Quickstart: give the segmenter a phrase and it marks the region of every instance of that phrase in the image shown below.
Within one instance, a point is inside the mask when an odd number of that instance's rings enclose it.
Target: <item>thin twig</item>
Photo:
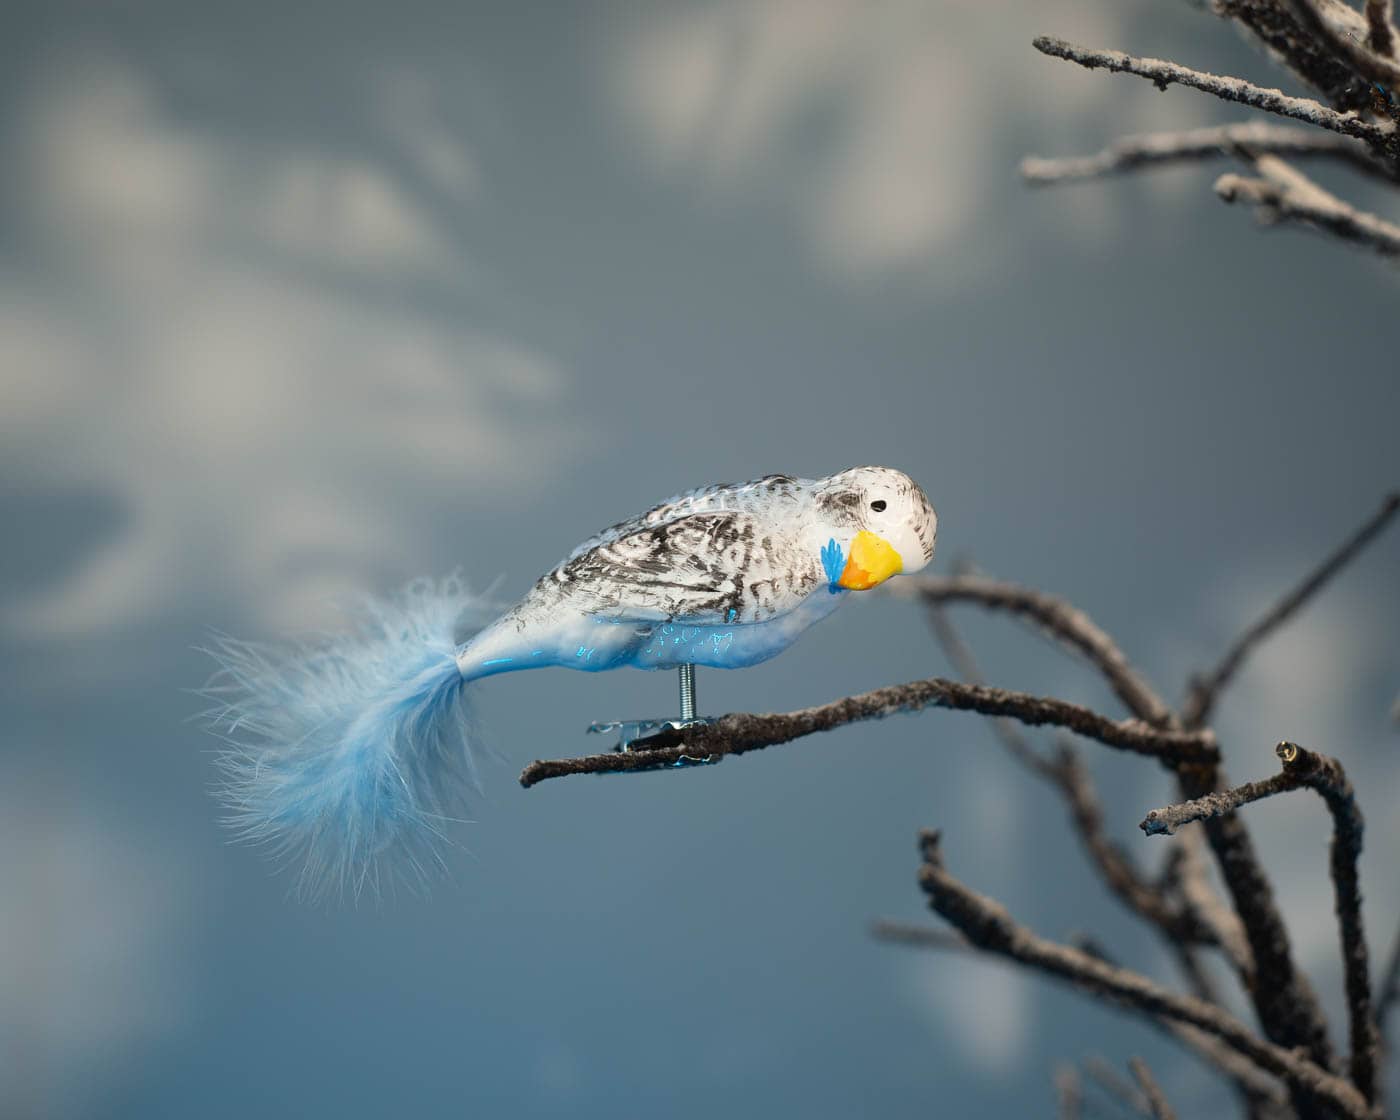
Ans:
[[[916,594],[929,604],[967,602],[1015,614],[1034,623],[1057,642],[1082,655],[1101,672],[1117,696],[1136,717],[1156,726],[1171,726],[1172,711],[1130,663],[1114,641],[1087,614],[1066,601],[1023,586],[966,574],[958,577],[917,577],[903,581],[904,586],[896,589],[902,594]]]
[[[1029,725],[1057,725],[1114,747],[1158,759],[1165,764],[1210,763],[1219,758],[1213,734],[1207,730],[1186,732],[1153,728],[1139,720],[1114,721],[1087,708],[1056,699],[932,678],[847,697],[824,705],[780,714],[732,713],[708,723],[660,733],[634,742],[630,751],[534,762],[526,767],[518,780],[525,788],[547,779],[582,773],[613,773],[656,769],[754,751],[855,722],[936,707],[1011,717]]]
[[[1076,829],[1089,856],[1112,893],[1133,911],[1160,928],[1168,935],[1168,941],[1180,944],[1219,944],[1221,940],[1217,928],[1202,920],[1195,908],[1174,906],[1158,888],[1140,874],[1134,861],[1122,847],[1106,835],[1101,804],[1078,753],[1065,743],[1058,754],[1055,779],[1068,803]]]
[[[1214,186],[1217,195],[1228,204],[1242,200],[1257,207],[1260,220],[1267,225],[1298,222],[1349,242],[1368,247],[1387,257],[1400,256],[1400,227],[1368,212],[1359,210],[1328,192],[1291,166],[1274,156],[1261,156],[1253,162],[1259,179],[1230,173],[1220,176]]]
[[[1144,1060],[1136,1056],[1129,1059],[1129,1067],[1141,1090],[1148,1104],[1148,1110],[1153,1120],[1175,1120],[1175,1113],[1171,1108],[1160,1086],[1156,1081]]]
[[[1398,173],[1372,156],[1366,147],[1352,138],[1316,133],[1306,129],[1271,124],[1265,121],[1251,121],[1237,124],[1124,136],[1092,156],[1052,158],[1026,157],[1019,166],[1023,179],[1035,185],[1055,185],[1134,171],[1146,167],[1197,161],[1236,154],[1243,144],[1254,153],[1307,157],[1336,158],[1369,175],[1395,183]]]
[[[1351,1054],[1350,1076],[1367,1101],[1375,1101],[1379,1037],[1371,1002],[1368,955],[1361,918],[1361,902],[1357,866],[1362,846],[1364,823],[1350,783],[1341,764],[1337,760],[1284,741],[1275,748],[1284,768],[1273,778],[1214,793],[1194,801],[1150,811],[1140,825],[1146,834],[1170,834],[1184,823],[1216,817],[1268,796],[1304,787],[1312,788],[1323,797],[1333,818],[1331,865],[1348,1001]]]
[[[914,947],[977,953],[977,949],[961,935],[945,929],[937,929],[889,919],[878,919],[870,925],[870,933],[877,940]]]
[[[949,662],[963,681],[983,686],[986,682],[972,652],[941,606],[934,602],[928,605],[926,614],[935,637]],[[1052,782],[1059,780],[1056,765],[1033,748],[1022,733],[1018,722],[1004,717],[997,717],[990,721],[997,738],[1011,756],[1039,777]]]
[[[1260,1101],[1274,1108],[1282,1108],[1288,1102],[1276,1079],[1214,1035],[1185,1023],[1159,1018],[1150,1022],[1238,1086],[1247,1100]],[[871,924],[871,934],[879,940],[917,948],[974,954],[987,960],[989,955],[957,931],[938,929],[883,918]],[[1071,939],[1071,945],[1081,953],[1115,967],[1118,962],[1100,946],[1089,939]]]
[[[1202,854],[1202,841],[1198,832],[1184,835],[1172,849],[1162,877],[1161,890],[1169,897],[1179,897],[1184,908],[1194,912],[1198,921],[1212,928],[1221,947],[1248,988],[1254,986],[1255,966],[1249,942],[1239,915],[1224,903],[1208,882]],[[1192,980],[1200,995],[1205,986],[1198,980]]]
[[[1281,793],[1299,789],[1304,783],[1296,776],[1285,771],[1264,780],[1246,783],[1232,788],[1211,793],[1200,798],[1152,810],[1147,813],[1139,827],[1148,835],[1172,835],[1182,825],[1221,816],[1234,811],[1244,805]]]
[[[1148,1116],[1148,1104],[1142,1094],[1130,1083],[1101,1055],[1089,1055],[1082,1063],[1085,1074],[1124,1110],[1136,1116]]]
[[[1356,137],[1383,149],[1395,136],[1395,126],[1389,122],[1375,123],[1366,121],[1353,112],[1338,112],[1312,99],[1288,96],[1277,89],[1259,87],[1240,79],[1197,71],[1167,60],[1133,57],[1121,51],[1089,49],[1055,38],[1042,36],[1033,40],[1033,46],[1042,53],[1074,62],[1087,68],[1129,73],[1151,80],[1162,90],[1174,83],[1197,89],[1220,98],[1307,123],[1341,134]]]
[[[1386,1034],[1386,1025],[1390,1012],[1400,999],[1400,930],[1397,930],[1386,965],[1382,973],[1377,996],[1376,1014],[1379,1028],[1384,1038]]]
[[[1200,727],[1206,723],[1221,692],[1230,682],[1250,653],[1277,628],[1287,621],[1380,533],[1400,508],[1400,491],[1388,495],[1379,509],[1313,571],[1240,635],[1213,669],[1191,680],[1188,697],[1183,707],[1183,723],[1188,727]]]
[[[1054,1070],[1054,1083],[1057,1100],[1057,1115],[1060,1120],[1081,1120],[1083,1109],[1082,1085],[1078,1072],[1072,1065],[1061,1064]]]
[[[1163,1017],[1191,1025],[1214,1035],[1265,1070],[1286,1081],[1301,1092],[1315,1096],[1354,1120],[1373,1120],[1368,1104],[1351,1084],[1293,1050],[1262,1040],[1240,1021],[1213,1004],[1171,992],[1138,973],[1112,966],[1076,950],[1047,940],[1015,922],[1003,906],[973,891],[944,870],[936,833],[924,833],[921,839],[925,862],[920,872],[920,882],[933,908],[976,945],[1068,981],[1083,990],[1119,1002],[1152,1019]]]

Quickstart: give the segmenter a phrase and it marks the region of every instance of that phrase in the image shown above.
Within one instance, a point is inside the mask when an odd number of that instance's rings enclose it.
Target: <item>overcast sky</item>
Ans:
[[[921,481],[941,515],[937,570],[959,560],[1070,597],[1108,627],[1167,696],[1400,483],[1399,273],[1301,231],[1263,231],[1212,195],[1213,166],[1038,192],[1016,181],[1020,156],[1086,153],[1120,133],[1241,119],[1203,94],[1070,68],[1029,48],[1040,32],[1282,82],[1230,28],[1184,3],[799,0],[658,4],[71,3],[9,4],[0,51],[0,607],[0,1111],[11,1117],[500,1116],[1045,1115],[1056,1061],[1146,1053],[1184,1115],[1228,1099],[1218,1083],[1144,1028],[1010,970],[874,944],[865,926],[880,914],[921,921],[915,832],[942,826],[949,866],[1048,936],[1092,927],[1119,958],[1170,977],[1168,962],[1089,877],[1056,803],[1006,761],[976,718],[942,712],[845,730],[700,771],[516,786],[525,761],[588,750],[587,722],[668,713],[675,682],[656,674],[540,672],[485,681],[480,704],[498,757],[434,894],[335,911],[299,907],[259,854],[227,843],[210,796],[213,743],[192,719],[210,662],[194,649],[211,629],[271,640],[335,626],[345,598],[455,569],[510,599],[588,534],[683,488],[781,470],[814,477],[865,462],[899,466]],[[1400,688],[1400,537],[1390,537],[1252,662],[1218,717],[1232,775],[1268,775],[1283,736],[1339,755],[1358,783],[1370,825],[1362,875],[1377,952],[1400,916],[1400,767],[1388,711]],[[699,675],[702,710],[780,710],[946,670],[917,613],[871,595],[764,667]],[[1341,1003],[1321,802],[1295,796],[1249,810],[1305,962],[1337,1016]],[[994,681],[1118,709],[1090,673],[1006,622],[960,615]],[[1170,789],[1163,773],[1090,746],[1117,838],[1150,861],[1170,848],[1133,827]],[[1336,189],[1364,198],[1355,180],[1322,172]]]

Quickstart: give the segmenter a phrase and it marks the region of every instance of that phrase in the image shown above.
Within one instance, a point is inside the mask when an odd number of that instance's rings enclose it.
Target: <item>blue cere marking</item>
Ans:
[[[726,622],[731,623],[736,619],[738,614],[737,609],[730,607],[727,614]]]
[[[821,558],[829,584],[835,586],[840,580],[844,567],[844,561],[842,549],[835,539],[831,538],[828,543],[821,551]]]
[[[490,659],[482,663],[483,667],[491,665],[508,663],[514,660],[512,657],[499,657],[501,658]]]

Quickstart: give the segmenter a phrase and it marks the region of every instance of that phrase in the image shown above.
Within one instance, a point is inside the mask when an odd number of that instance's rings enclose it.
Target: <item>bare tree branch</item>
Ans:
[[[1212,763],[1218,756],[1213,734],[1207,730],[1188,732],[1153,728],[1139,720],[1114,721],[1087,708],[1052,698],[931,678],[848,697],[823,705],[780,714],[731,713],[704,724],[665,732],[634,742],[630,751],[534,762],[526,767],[518,780],[525,788],[547,779],[582,773],[613,773],[654,769],[755,751],[851,723],[934,707],[978,712],[985,715],[1011,717],[1027,724],[1059,726],[1114,747],[1155,758],[1166,764]]]
[[[1101,672],[1117,696],[1136,717],[1156,726],[1169,727],[1173,719],[1171,710],[1130,663],[1114,641],[1087,614],[1066,601],[1023,586],[970,575],[955,577],[916,577],[903,581],[904,586],[897,589],[901,594],[915,594],[931,605],[958,602],[974,603],[987,608],[1006,611],[1031,621],[1058,642],[1083,656]]]
[[[1204,821],[1204,829],[1229,895],[1246,934],[1254,966],[1253,981],[1246,981],[1247,990],[1266,1035],[1275,1043],[1290,1048],[1304,1047],[1317,1065],[1331,1069],[1334,1058],[1325,1018],[1311,985],[1293,961],[1289,933],[1274,896],[1274,892],[1242,819],[1233,814]],[[1219,767],[1183,767],[1178,770],[1179,787],[1186,798],[1198,798],[1228,785]],[[1310,1114],[1315,1110],[1294,1091],[1294,1102],[1301,1113]]]
[[[1125,849],[1106,835],[1100,800],[1089,773],[1072,744],[1062,739],[1055,758],[1048,759],[1033,749],[1015,721],[993,719],[993,729],[1010,754],[1038,776],[1053,785],[1065,799],[1086,854],[1111,892],[1133,911],[1158,929],[1198,997],[1219,1002],[1214,986],[1192,946],[1220,944],[1247,983],[1252,982],[1253,963],[1239,918],[1216,898],[1197,862],[1178,867],[1179,877],[1171,882],[1180,902],[1172,902],[1162,887],[1145,878]],[[1004,584],[961,579],[961,594],[978,594],[978,602],[1032,606],[1042,618],[1052,620],[1057,630],[1086,637],[1091,648],[1101,652],[1097,660],[1132,679],[1137,678],[1115,646],[1082,612],[1064,602]],[[984,684],[982,673],[971,651],[937,599],[928,605],[928,617],[938,642],[959,675],[972,684]],[[1135,686],[1136,694],[1146,697],[1145,710],[1156,699],[1144,682]],[[945,581],[936,595],[950,594],[950,586]],[[1187,851],[1182,845],[1172,853]]]
[[[1286,1046],[1304,1045],[1317,1062],[1328,1065],[1333,1060],[1324,1017],[1311,987],[1293,963],[1287,930],[1243,822],[1231,817],[1207,825],[1207,834],[1240,923],[1214,922],[1271,1040]],[[1154,711],[1162,702],[1129,664],[1111,638],[1075,607],[1032,590],[963,576],[952,580],[911,580],[907,590],[934,602],[964,601],[1016,613],[1033,621],[1064,645],[1086,654],[1115,685],[1115,690],[1135,711]],[[1227,784],[1216,766],[1178,767],[1178,780],[1184,798],[1197,797]],[[1189,896],[1198,900],[1210,892],[1198,868],[1191,872],[1200,879]],[[1204,911],[1196,909],[1209,919],[1229,912],[1217,906]],[[1242,948],[1234,932],[1242,928],[1248,949]],[[1177,722],[1168,710],[1165,722],[1172,726]],[[1181,959],[1192,976],[1190,961]]]
[[[1194,801],[1149,812],[1140,827],[1150,835],[1174,832],[1181,824],[1222,815],[1247,804],[1281,792],[1306,787],[1316,790],[1324,799],[1333,818],[1331,865],[1347,990],[1351,1049],[1350,1076],[1367,1101],[1375,1101],[1379,1035],[1371,1003],[1368,956],[1361,916],[1361,900],[1357,867],[1362,845],[1364,823],[1350,783],[1341,764],[1335,759],[1282,741],[1276,749],[1284,769],[1272,778],[1212,794]]]
[[[1365,0],[1365,14],[1369,29],[1369,46],[1379,56],[1394,57],[1395,53],[1396,32],[1393,23],[1391,0]]]
[[[1283,1046],[1306,1046],[1313,1059],[1326,1066],[1333,1060],[1324,1016],[1306,978],[1294,966],[1287,930],[1243,821],[1229,817],[1207,825],[1207,834],[1240,923],[1214,922],[1270,1038]],[[1116,686],[1115,690],[1136,712],[1155,711],[1160,704],[1150,686],[1133,670],[1111,638],[1075,607],[1032,590],[965,576],[949,580],[911,580],[907,590],[934,602],[972,601],[990,609],[1008,610],[1034,621],[1062,644],[1087,655]],[[1178,767],[1178,780],[1184,798],[1197,797],[1227,784],[1216,766]],[[1191,873],[1201,879],[1189,896],[1198,899],[1210,892],[1198,868]],[[1208,919],[1229,912],[1217,907],[1202,911],[1198,905],[1196,910]],[[1241,947],[1234,931],[1242,927],[1248,950]],[[1177,722],[1168,710],[1165,721],[1169,727]]]
[[[1200,798],[1149,811],[1139,827],[1148,835],[1172,835],[1183,825],[1231,813],[1242,806],[1281,793],[1299,789],[1303,783],[1297,776],[1284,771],[1268,779],[1247,783],[1225,790],[1210,793]]]
[[[1134,1057],[1129,1060],[1129,1066],[1148,1104],[1148,1109],[1153,1120],[1175,1120],[1175,1113],[1171,1108],[1160,1086],[1152,1075],[1148,1065],[1139,1057]]]
[[[1339,112],[1311,99],[1288,96],[1276,89],[1259,87],[1240,79],[1197,71],[1166,60],[1134,57],[1120,51],[1089,49],[1056,38],[1042,36],[1033,40],[1033,46],[1042,53],[1071,61],[1090,69],[1100,68],[1134,74],[1152,81],[1162,90],[1171,84],[1182,84],[1211,94],[1219,98],[1318,126],[1329,131],[1359,138],[1382,150],[1394,137],[1397,131],[1391,122],[1374,123],[1364,120],[1354,112]]]
[[[1065,744],[1058,755],[1055,780],[1068,802],[1077,831],[1086,850],[1107,886],[1130,909],[1163,930],[1177,947],[1195,943],[1213,945],[1222,943],[1219,930],[1201,917],[1196,908],[1173,905],[1157,887],[1143,877],[1126,851],[1105,834],[1101,804],[1078,753]]]
[[[1340,546],[1294,588],[1240,635],[1213,669],[1191,681],[1181,720],[1188,727],[1199,727],[1205,724],[1221,691],[1228,685],[1250,653],[1266,638],[1300,609],[1334,576],[1362,551],[1386,526],[1400,507],[1400,491],[1388,495],[1376,513],[1369,518]]]
[[[1287,5],[1305,32],[1310,34],[1353,71],[1370,81],[1383,83],[1393,88],[1400,88],[1400,66],[1373,50],[1325,17],[1314,0],[1286,0]],[[1368,2],[1367,16],[1371,38],[1375,39],[1377,24],[1371,20],[1371,6]],[[1388,35],[1391,30],[1387,18],[1382,25],[1382,33]]]
[[[1390,167],[1373,157],[1365,146],[1353,139],[1259,121],[1178,131],[1132,135],[1119,138],[1096,154],[1082,157],[1043,158],[1029,155],[1019,166],[1024,180],[1035,185],[1055,185],[1124,173],[1159,165],[1192,162],[1238,154],[1242,145],[1257,154],[1336,158],[1367,174],[1394,184],[1400,176]]]
[[[1295,1051],[1262,1040],[1238,1020],[1215,1005],[1168,991],[1140,974],[1106,964],[1089,955],[1042,938],[1015,922],[1003,906],[971,890],[944,869],[939,849],[937,832],[922,834],[924,861],[919,878],[933,908],[976,945],[1070,982],[1081,989],[1118,1002],[1151,1019],[1165,1018],[1194,1026],[1213,1035],[1305,1095],[1311,1095],[1353,1120],[1373,1120],[1368,1105],[1353,1085]]]
[[[1159,1017],[1151,1023],[1175,1039],[1188,1050],[1234,1083],[1247,1100],[1254,1101],[1276,1110],[1286,1106],[1287,1098],[1276,1079],[1214,1035],[1185,1023]],[[968,953],[987,958],[988,954],[959,933],[882,918],[871,924],[871,935],[882,941],[918,948]],[[1088,940],[1073,945],[1079,951],[1110,966],[1118,964],[1101,947]]]
[[[1328,192],[1277,157],[1265,155],[1255,160],[1254,165],[1261,178],[1251,178],[1233,173],[1222,175],[1216,182],[1214,190],[1226,202],[1246,201],[1257,207],[1259,220],[1266,225],[1299,222],[1340,239],[1368,247],[1387,257],[1400,256],[1400,227],[1367,212],[1359,210]]]

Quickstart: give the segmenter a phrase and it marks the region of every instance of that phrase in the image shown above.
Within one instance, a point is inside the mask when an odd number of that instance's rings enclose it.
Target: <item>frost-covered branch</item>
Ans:
[[[1396,129],[1391,122],[1375,123],[1364,120],[1355,111],[1339,112],[1313,99],[1289,96],[1277,89],[1261,87],[1241,79],[1198,71],[1167,60],[1135,57],[1120,51],[1085,48],[1054,37],[1041,36],[1033,40],[1034,47],[1042,53],[1074,62],[1089,69],[1101,68],[1114,72],[1130,73],[1152,81],[1161,90],[1172,84],[1180,84],[1209,93],[1216,97],[1310,124],[1341,134],[1358,138],[1381,148],[1395,137]]]
[[[1047,158],[1027,156],[1019,167],[1024,180],[1035,185],[1056,185],[1129,172],[1161,165],[1194,162],[1236,155],[1244,148],[1254,153],[1296,157],[1320,157],[1340,160],[1350,167],[1392,183],[1398,181],[1395,171],[1372,156],[1366,146],[1352,138],[1256,121],[1235,124],[1124,136],[1092,156]]]
[[[1298,222],[1344,240],[1370,248],[1387,257],[1400,256],[1400,227],[1342,201],[1277,157],[1263,155],[1253,162],[1258,179],[1227,172],[1216,181],[1215,192],[1226,202],[1243,201],[1256,206],[1258,219],[1265,225]]]
[[[1213,733],[1206,731],[1187,732],[1154,728],[1139,720],[1115,721],[1087,708],[1058,699],[965,684],[937,677],[847,697],[824,705],[778,714],[735,713],[722,716],[708,723],[659,733],[632,743],[632,750],[530,763],[519,778],[526,788],[546,779],[585,773],[614,773],[665,768],[692,761],[705,761],[762,749],[853,723],[931,708],[943,708],[1010,717],[1030,725],[1055,725],[1118,748],[1151,757],[1166,764],[1209,763],[1219,758]]]

